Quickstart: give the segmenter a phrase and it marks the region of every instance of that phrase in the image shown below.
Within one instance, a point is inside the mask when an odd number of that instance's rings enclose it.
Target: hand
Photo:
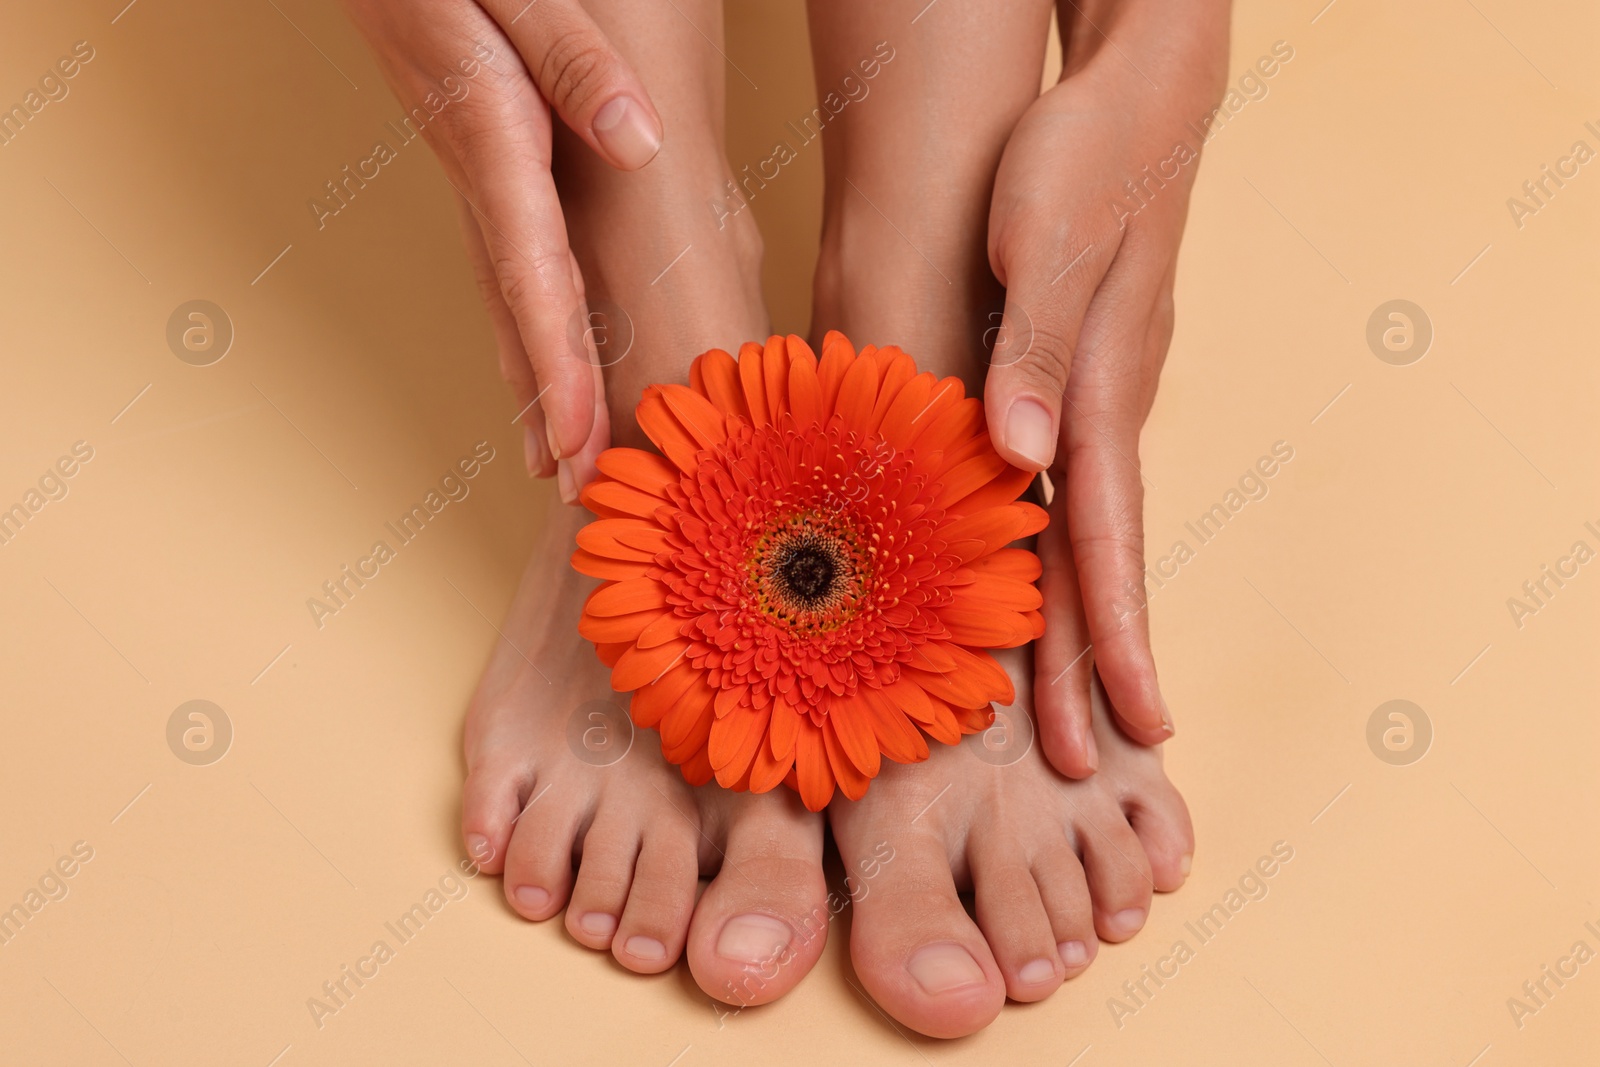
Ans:
[[[351,17],[373,48],[389,83],[439,158],[461,201],[464,234],[496,334],[502,375],[511,387],[524,425],[527,469],[543,477],[557,472],[563,498],[573,504],[579,488],[594,475],[594,459],[610,440],[598,359],[590,336],[582,279],[571,250],[551,171],[552,109],[589,147],[614,166],[629,171],[646,165],[660,148],[660,118],[638,78],[575,0],[345,0]]]
[[[1064,78],[1027,109],[1008,143],[997,173],[990,214],[989,255],[992,268],[1007,290],[1005,313],[985,386],[986,412],[997,449],[1015,465],[1064,477],[1049,527],[1040,537],[1047,630],[1036,649],[1036,702],[1044,751],[1058,770],[1077,778],[1093,772],[1097,758],[1088,720],[1092,668],[1096,666],[1124,732],[1140,743],[1157,744],[1171,734],[1171,719],[1159,689],[1144,608],[1143,497],[1138,448],[1172,332],[1175,263],[1206,117],[1221,93],[1227,51],[1228,3],[1215,0],[1177,6],[1141,0],[1122,0],[1096,9],[1093,25],[1074,4],[1078,19],[1064,26]]]

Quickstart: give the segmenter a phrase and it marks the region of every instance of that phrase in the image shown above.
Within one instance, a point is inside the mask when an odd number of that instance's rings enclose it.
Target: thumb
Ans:
[[[514,44],[544,99],[573,131],[610,164],[622,170],[636,170],[650,162],[661,148],[662,122],[639,78],[587,12],[573,0],[494,0],[486,5]]]
[[[1100,251],[1092,245],[1064,256],[1059,252],[1035,250],[1011,258],[997,253],[993,268],[1007,286],[1005,307],[1000,327],[995,336],[984,393],[987,422],[994,446],[1010,464],[1026,470],[1047,470],[1055,460],[1063,396],[1088,307],[1115,249]]]

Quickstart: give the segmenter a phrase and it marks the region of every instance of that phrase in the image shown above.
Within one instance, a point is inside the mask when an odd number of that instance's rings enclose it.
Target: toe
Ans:
[[[599,950],[609,949],[627,901],[640,843],[638,830],[630,818],[602,810],[583,838],[581,862],[565,917],[566,928],[573,938],[585,946]]]
[[[1163,776],[1157,775],[1154,781],[1124,802],[1126,815],[1147,856],[1156,890],[1169,893],[1180,887],[1189,875],[1194,849],[1194,833],[1187,807],[1177,789]]]
[[[1092,901],[1095,926],[1101,940],[1112,942],[1126,941],[1141,929],[1148,916],[1153,883],[1148,861],[1143,848],[1120,809],[1097,805],[1093,811],[1083,811],[1074,823]]]
[[[645,829],[627,900],[611,943],[612,954],[622,965],[638,973],[653,974],[669,969],[681,954],[690,921],[698,879],[697,832],[685,824],[682,816],[669,811]]]
[[[532,785],[532,771],[527,765],[501,759],[484,761],[470,770],[463,788],[462,809],[462,835],[467,854],[482,872],[493,875],[502,873],[514,822],[520,809],[519,797],[526,796]]]
[[[1057,943],[1038,887],[1023,849],[1013,841],[981,834],[974,839],[971,866],[977,921],[1004,978],[1008,997],[1018,1001],[1037,1001],[1052,994],[1064,978],[1064,969],[1056,947]]]
[[[572,880],[574,840],[581,821],[587,813],[583,796],[576,790],[556,782],[535,781],[532,795],[516,818],[506,856],[503,881],[506,897],[517,914],[532,920],[543,920],[557,913],[565,903]]]
[[[852,872],[878,859],[876,877],[856,881],[850,951],[856,971],[874,1000],[895,1019],[930,1037],[951,1038],[975,1033],[997,1017],[1005,1001],[1005,981],[982,935],[960,904],[944,845],[929,835],[904,833],[898,818],[895,833],[879,835],[872,825],[852,825],[841,834],[843,824],[857,822],[848,816],[834,823],[842,859]]]
[[[789,992],[812,968],[824,947],[830,918],[822,866],[822,817],[807,811],[793,792],[783,789],[763,795],[729,795],[725,854],[720,871],[694,909],[687,950],[690,968],[702,990],[714,998],[743,1006],[768,1003]]]
[[[1069,979],[1085,971],[1097,953],[1099,943],[1094,927],[1091,898],[1082,864],[1064,837],[1040,851],[1033,861],[1032,870],[1050,925],[1065,977]]]
[[[1098,768],[1098,750],[1091,726],[1090,686],[1095,656],[1089,651],[1090,639],[1081,604],[1075,568],[1069,555],[1049,552],[1041,541],[1043,572],[1040,580],[1046,629],[1035,645],[1032,691],[1039,728],[1039,742],[1047,760],[1063,775],[1076,779],[1087,777]]]

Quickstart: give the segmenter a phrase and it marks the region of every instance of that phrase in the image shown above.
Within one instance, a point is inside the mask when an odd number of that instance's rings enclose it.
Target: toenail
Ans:
[[[518,903],[529,911],[540,911],[549,904],[550,896],[548,892],[538,887],[525,885],[518,887],[515,891],[515,896]]]
[[[1130,936],[1139,930],[1143,925],[1146,915],[1145,909],[1139,908],[1130,908],[1118,912],[1109,917],[1107,924],[1112,931],[1123,936]]]
[[[1055,450],[1054,419],[1044,405],[1033,399],[1025,397],[1014,402],[1008,412],[1005,423],[1005,438],[1011,449],[1041,469],[1049,464]]]
[[[467,835],[466,840],[469,854],[475,862],[484,862],[491,858],[491,851],[488,840],[485,835],[475,833]]]
[[[727,921],[720,934],[716,946],[717,954],[727,960],[749,964],[763,964],[777,956],[789,943],[792,937],[791,929],[787,924],[773,917],[759,914],[742,914]]]
[[[1058,951],[1065,966],[1070,969],[1086,965],[1090,959],[1087,945],[1082,941],[1075,940],[1063,943],[1058,946]]]
[[[1041,984],[1054,978],[1056,974],[1055,964],[1048,959],[1040,958],[1029,962],[1019,970],[1018,975],[1020,981],[1027,984]]]
[[[1192,855],[1186,853],[1181,859],[1179,864],[1181,874],[1186,878],[1190,875],[1192,868]]]
[[[656,939],[639,935],[629,937],[624,946],[625,950],[631,955],[642,960],[654,961],[666,958],[666,949],[663,943]]]
[[[907,962],[907,970],[926,994],[936,995],[975,985],[983,984],[985,979],[982,969],[963,947],[951,942],[925,946],[917,951]]]
[[[602,938],[610,936],[616,929],[618,920],[615,916],[605,913],[591,912],[583,915],[579,918],[578,925],[583,932],[593,937]]]

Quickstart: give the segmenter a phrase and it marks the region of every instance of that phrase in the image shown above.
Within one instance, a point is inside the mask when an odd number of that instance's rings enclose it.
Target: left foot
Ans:
[[[948,1038],[974,1033],[994,1019],[1006,1000],[1039,1001],[1088,967],[1102,941],[1125,941],[1145,924],[1153,891],[1174,891],[1187,878],[1194,837],[1185,803],[1163,772],[1161,750],[1131,743],[1112,721],[1097,691],[1091,721],[1101,755],[1099,773],[1079,782],[1051,769],[1037,743],[1015,762],[1000,767],[975,755],[982,733],[952,747],[938,745],[927,762],[886,769],[861,801],[835,800],[827,812],[846,870],[877,870],[869,890],[856,901],[851,936],[852,963],[868,991],[892,1017],[928,1036]],[[1025,649],[995,652],[1017,685],[1012,716],[1029,714],[1033,701],[1031,657]],[[976,922],[969,917],[958,894],[969,890],[975,898]],[[891,848],[893,860],[872,867]]]

